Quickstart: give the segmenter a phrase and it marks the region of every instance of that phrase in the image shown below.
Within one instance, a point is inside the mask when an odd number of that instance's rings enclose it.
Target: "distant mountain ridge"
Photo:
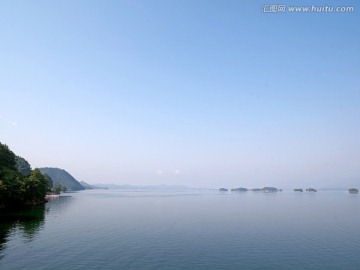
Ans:
[[[64,169],[48,167],[43,167],[45,168],[39,168],[41,172],[41,173],[46,174],[50,176],[52,180],[54,185],[57,184],[61,184],[59,185],[64,186],[69,190],[74,191],[83,190],[85,189],[75,178],[66,171]]]
[[[79,183],[86,189],[94,189],[94,187],[93,186],[89,184],[84,181],[80,181]]]
[[[96,185],[92,185],[84,181],[80,181],[79,183],[86,189],[107,189],[109,188],[94,186]]]
[[[189,188],[185,186],[179,185],[149,185],[145,186],[137,185],[129,185],[125,184],[121,185],[117,184],[103,184],[99,183],[93,185],[97,187],[98,188],[117,189],[134,190],[134,189],[143,190],[185,190],[192,189],[194,188]]]

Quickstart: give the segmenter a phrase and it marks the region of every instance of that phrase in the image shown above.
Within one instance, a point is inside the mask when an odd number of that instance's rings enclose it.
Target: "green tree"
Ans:
[[[21,191],[21,174],[17,171],[16,166],[15,154],[11,151],[7,145],[0,143],[0,207],[11,204],[18,201],[19,195]]]
[[[6,205],[18,205],[22,199],[21,195],[23,190],[22,183],[23,185],[22,180],[23,180],[21,174],[14,170],[13,170],[6,168],[2,168],[1,172],[0,183],[0,207]]]
[[[4,167],[14,170],[16,170],[16,156],[9,148],[6,144],[4,144],[0,143],[0,170]]]
[[[32,170],[28,162],[22,158],[17,158],[15,154],[9,149],[7,145],[0,143],[0,208],[7,207],[19,207],[31,205],[43,204],[45,201],[45,196],[49,186],[50,179],[42,174],[39,169]],[[20,161],[21,166],[17,167],[17,161]],[[24,171],[18,170],[18,168],[24,169]]]
[[[53,182],[51,177],[47,174],[43,174],[45,178],[48,182],[48,190],[52,190],[51,189],[53,186]]]
[[[60,194],[62,187],[60,184],[54,184],[52,188],[53,189],[51,189],[54,194]]]
[[[38,204],[44,202],[45,195],[48,188],[48,181],[45,177],[40,171],[39,169],[34,169],[29,176],[24,179],[24,183],[23,184],[25,188],[24,190],[25,192],[26,203],[29,204],[33,205]]]

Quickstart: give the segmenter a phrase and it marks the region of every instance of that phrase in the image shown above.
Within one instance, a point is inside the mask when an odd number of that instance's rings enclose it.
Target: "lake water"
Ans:
[[[15,216],[0,214],[0,269],[184,269],[360,269],[360,195],[351,195],[345,191],[320,191],[316,193],[296,193],[289,191],[273,193],[197,191],[141,191],[93,190],[73,193],[50,202],[43,207],[19,213]]]

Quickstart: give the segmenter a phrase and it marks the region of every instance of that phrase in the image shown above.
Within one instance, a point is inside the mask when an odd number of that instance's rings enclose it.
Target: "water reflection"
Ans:
[[[71,197],[63,196],[56,199],[52,199],[44,205],[26,209],[22,210],[8,209],[0,209],[0,261],[4,256],[6,247],[8,242],[10,238],[16,235],[20,235],[24,238],[26,242],[32,241],[43,228],[45,224],[45,216],[49,214],[56,215],[60,214],[64,209],[69,203]]]
[[[27,241],[31,241],[34,237],[37,234],[44,224],[45,214],[45,206],[40,206],[29,209],[23,210],[2,210],[0,213],[0,221],[1,219],[0,228],[0,259],[3,255],[3,251],[6,247],[6,243],[9,236],[14,233],[17,232],[21,233]]]

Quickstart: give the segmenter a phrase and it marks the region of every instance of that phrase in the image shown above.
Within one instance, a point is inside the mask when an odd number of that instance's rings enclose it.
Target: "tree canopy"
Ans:
[[[39,169],[32,170],[29,164],[25,159],[18,157],[11,151],[7,145],[0,143],[0,208],[9,207],[18,207],[42,204],[45,202],[45,196],[49,186],[49,177],[42,174]]]
[[[16,169],[16,162],[15,158],[16,158],[15,154],[11,151],[7,145],[0,143],[0,169],[2,169],[2,167],[14,170]]]
[[[31,173],[31,167],[29,163],[23,158],[19,156],[16,156],[15,161],[16,159],[16,167],[17,169],[22,175],[27,176]]]

